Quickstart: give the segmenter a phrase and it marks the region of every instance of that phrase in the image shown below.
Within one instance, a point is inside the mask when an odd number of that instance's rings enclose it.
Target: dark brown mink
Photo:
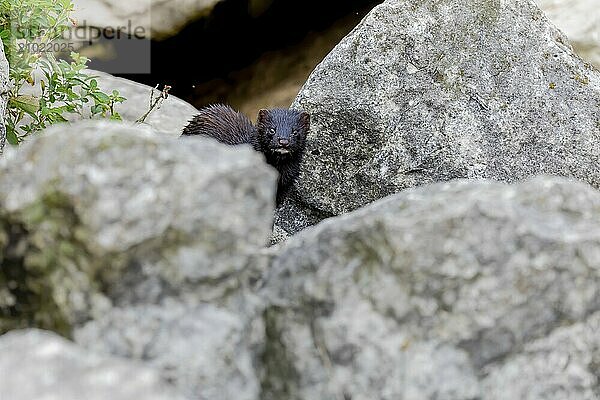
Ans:
[[[273,166],[278,170],[280,175],[278,185],[276,204],[280,205],[288,194],[299,174],[300,166],[305,149],[306,139],[310,129],[310,115],[305,112],[287,109],[273,109],[269,110],[260,110],[257,119],[257,129],[259,148],[266,158],[267,163]]]
[[[193,135],[203,135],[211,137],[221,142],[229,145],[250,144],[255,150],[259,150],[258,145],[256,129],[248,118],[243,114],[231,108],[230,106],[221,104],[213,104],[200,109],[198,114],[193,118],[183,130],[182,135],[188,136]]]
[[[287,109],[260,110],[258,115],[256,128],[247,117],[228,106],[219,104],[208,106],[202,109],[183,130],[183,135],[204,135],[212,137],[223,143],[231,145],[250,144],[255,150],[264,154],[267,162],[278,170],[279,175],[276,203],[278,207],[288,194],[298,176],[301,162],[305,147],[306,138],[310,128],[310,117],[308,113]]]

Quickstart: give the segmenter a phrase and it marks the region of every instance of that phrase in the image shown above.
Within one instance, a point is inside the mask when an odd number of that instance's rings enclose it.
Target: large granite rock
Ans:
[[[168,382],[160,378],[156,371],[133,362],[92,353],[50,332],[36,330],[12,331],[0,337],[0,399],[13,400],[31,400],[35,399],[54,400],[129,400],[134,399],[157,400],[184,400],[183,396],[177,394]]]
[[[171,382],[186,399],[259,399],[260,379],[253,367],[254,347],[263,345],[262,302],[247,289],[266,263],[255,254],[269,242],[277,174],[249,147],[232,148],[204,138],[171,138],[144,127],[118,123],[89,122],[55,126],[9,154],[0,163],[0,291],[0,331],[34,325],[75,336],[81,343],[96,350],[142,361],[156,368],[161,379]]]
[[[209,14],[215,5],[223,0],[179,0],[175,1],[153,0],[133,0],[125,1],[103,0],[74,0],[75,8],[74,15],[80,23],[86,26],[99,28],[112,27],[127,27],[129,22],[135,28],[139,27],[144,28],[145,35],[156,40],[165,38],[175,34],[190,21]]]
[[[455,181],[406,190],[351,213],[325,221],[292,237],[277,251],[263,290],[271,305],[266,312],[267,349],[263,360],[266,368],[263,399],[446,399],[555,398],[584,399],[599,393],[597,317],[585,320],[600,309],[600,193],[587,184],[563,179],[542,177],[512,185],[482,181]],[[551,332],[574,323],[567,338],[559,331],[544,339]],[[567,385],[551,397],[545,396],[557,383]]]
[[[4,121],[4,115],[5,115],[8,98],[9,86],[9,65],[4,52],[4,48],[1,38],[0,41],[0,153],[1,155],[6,141],[6,129]]]
[[[290,201],[278,212],[277,223],[291,234],[326,217],[348,212],[391,193],[423,184],[455,178],[490,178],[510,182],[539,173],[577,177],[600,189],[600,73],[574,54],[565,36],[550,23],[540,9],[530,0],[444,0],[440,1],[388,0],[374,9],[325,59],[312,74],[297,97],[294,106],[312,113],[312,127],[294,201]]]
[[[577,54],[600,69],[600,14],[597,0],[535,0],[536,2],[552,22],[567,35]]]
[[[7,318],[0,318],[0,331],[31,324],[65,333],[91,318],[104,315],[112,305],[121,306],[144,303],[155,304],[171,297],[194,303],[218,298],[241,285],[240,275],[250,267],[252,253],[269,241],[277,173],[262,161],[261,156],[250,148],[232,148],[208,139],[195,138],[179,139],[159,135],[148,128],[117,123],[91,122],[54,126],[16,151],[8,152],[0,162],[0,261],[4,268],[0,272],[0,309],[6,312]]]

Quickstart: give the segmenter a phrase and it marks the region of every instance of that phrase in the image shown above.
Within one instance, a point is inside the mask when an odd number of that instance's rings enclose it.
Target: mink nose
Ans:
[[[281,146],[288,146],[289,144],[289,140],[284,138],[279,138],[278,141]]]

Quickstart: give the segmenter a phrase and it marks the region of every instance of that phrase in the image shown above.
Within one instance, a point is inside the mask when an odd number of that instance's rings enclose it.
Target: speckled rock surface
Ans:
[[[116,358],[103,356],[90,352],[50,332],[35,330],[22,330],[9,333],[0,337],[0,398],[8,400],[31,400],[35,399],[54,400],[128,400],[135,399],[158,400],[183,400],[184,397],[176,393],[170,385],[159,377],[156,371],[136,363]]]
[[[57,125],[15,151],[7,152],[0,162],[0,262],[5,268],[0,273],[0,307],[10,318],[0,318],[0,330],[32,324],[65,332],[90,318],[102,316],[110,307],[144,303],[156,303],[169,296],[194,302],[218,298],[240,285],[238,277],[250,266],[251,253],[269,243],[277,175],[252,148],[231,148],[211,140],[170,138],[146,128],[106,122],[84,122],[71,125]]]
[[[565,36],[550,23],[540,9],[530,0],[444,0],[440,1],[388,0],[373,10],[325,59],[312,74],[297,97],[294,106],[311,113],[311,131],[296,193],[297,200],[282,207],[277,216],[278,225],[291,234],[326,217],[348,212],[391,193],[428,183],[456,178],[489,178],[512,182],[539,173],[577,177],[600,188],[600,73],[574,54]]]
[[[600,14],[598,2],[595,0],[535,0],[536,2],[552,22],[567,35],[577,54],[600,69]]]
[[[410,189],[343,216],[329,219],[288,239],[275,256],[264,290],[271,306],[265,314],[268,345],[265,359],[267,381],[264,399],[314,399],[488,399],[511,398],[543,399],[555,380],[568,383],[569,398],[589,398],[591,391],[600,389],[595,358],[597,339],[575,338],[572,347],[561,347],[558,332],[536,345],[536,341],[562,326],[582,323],[600,307],[600,193],[587,184],[555,178],[540,177],[513,185],[483,181],[462,180]],[[533,351],[543,345],[548,357],[563,357],[573,351],[573,366],[562,379],[564,362],[549,362],[536,372],[535,366],[543,362],[544,354]],[[515,396],[503,396],[513,378],[518,382],[508,391]],[[590,322],[589,332],[594,332],[595,323]],[[527,387],[528,376],[534,386]],[[593,352],[584,356],[587,347]]]
[[[113,310],[97,320],[89,323],[75,332],[76,342],[94,351],[140,360],[158,370],[163,378],[172,383],[189,399],[203,399],[226,400],[231,399],[260,400],[260,378],[254,364],[259,349],[264,342],[264,326],[257,310],[251,296],[247,296],[226,308],[209,304],[201,304],[193,306],[169,301],[159,305],[143,305]]]
[[[587,319],[569,326],[559,328],[549,336],[529,343],[520,353],[486,369],[487,376],[483,381],[483,387],[489,400],[511,399],[578,400],[595,400],[600,398],[598,363],[600,359],[600,314],[596,313]]]
[[[4,122],[4,116],[6,109],[7,102],[8,98],[7,94],[9,89],[9,67],[8,62],[4,53],[4,47],[0,38],[0,153],[1,155],[6,141],[6,130]]]

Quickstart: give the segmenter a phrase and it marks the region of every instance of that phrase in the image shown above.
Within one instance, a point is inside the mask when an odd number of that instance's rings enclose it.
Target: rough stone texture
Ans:
[[[526,346],[520,354],[514,356],[497,366],[493,366],[488,370],[489,376],[483,381],[483,386],[489,400],[513,399],[576,400],[597,400],[600,396],[599,373],[598,369],[600,360],[600,313],[595,313],[585,321],[566,327],[558,329],[547,338],[539,339]]]
[[[282,242],[286,240],[289,236],[287,232],[276,225],[274,225],[273,230],[271,241],[272,244],[274,244]]]
[[[75,332],[76,341],[93,350],[141,360],[161,371],[162,376],[177,387],[188,399],[204,399],[225,400],[229,399],[258,400],[260,393],[260,381],[253,364],[256,348],[264,342],[264,329],[261,319],[245,304],[238,304],[235,312],[208,304],[191,307],[176,303],[168,303],[158,306],[138,306],[115,310]],[[246,297],[243,302],[248,302],[251,297]]]
[[[528,344],[561,326],[584,320],[600,308],[600,193],[585,183],[556,178],[541,177],[512,185],[484,181],[464,180],[425,186],[388,197],[362,209],[327,221],[289,238],[275,257],[263,290],[271,305],[266,314],[267,349],[265,357],[264,399],[442,399],[546,398],[536,389],[549,389],[563,371],[564,362],[547,363],[544,369],[534,371],[544,355],[533,352],[538,344]],[[600,389],[593,350],[586,356],[573,354],[573,366],[575,379],[566,389],[572,398],[589,398],[591,391]],[[547,344],[559,357],[578,345],[562,348],[553,345],[561,342],[554,336]],[[519,375],[518,385],[511,389],[516,396],[501,396],[509,380]],[[535,378],[536,387],[526,387],[527,376]],[[483,381],[486,368],[492,366],[491,376]],[[523,346],[531,351],[521,357]],[[495,363],[510,358],[498,368]],[[560,378],[565,383],[571,375]]]
[[[106,92],[112,92],[115,88],[128,100],[116,106],[116,110],[120,113],[124,120],[134,122],[144,115],[148,111],[151,91],[154,88],[126,79],[117,77],[98,71],[90,71],[91,74],[98,76],[99,87]],[[191,119],[198,111],[194,106],[170,94],[168,98],[163,102],[160,109],[155,109],[148,117],[144,123],[151,126],[155,131],[173,136],[180,136],[183,129]],[[155,95],[159,94],[159,90],[155,90]]]
[[[75,16],[79,22],[85,26],[90,26],[104,28],[126,26],[130,20],[133,27],[143,27],[152,39],[162,39],[174,35],[187,23],[211,12],[214,6],[222,0],[179,0],[175,1],[155,0],[131,0],[125,1],[103,0],[74,0],[75,8]]]
[[[251,265],[251,254],[269,242],[277,174],[250,148],[232,148],[208,139],[195,138],[177,139],[159,135],[149,129],[116,123],[94,121],[70,125],[57,125],[15,151],[7,152],[0,162],[0,262],[5,268],[0,273],[0,311],[9,318],[0,318],[0,331],[31,324],[64,332],[92,317],[101,317],[112,305],[151,304],[172,297],[194,303],[218,299],[243,284],[240,277]]]
[[[0,153],[1,155],[6,141],[6,130],[4,122],[4,114],[5,114],[8,97],[7,94],[9,90],[9,67],[8,62],[4,53],[4,48],[1,38],[0,41]]]
[[[184,400],[183,396],[177,394],[167,382],[160,379],[156,371],[129,361],[98,355],[77,347],[72,343],[52,333],[37,330],[13,331],[0,337],[0,398],[8,400],[108,400],[129,400],[134,399],[157,400]]]
[[[535,0],[536,2],[552,22],[567,35],[577,54],[597,67],[600,67],[600,14],[597,0]]]
[[[296,193],[296,203],[290,202],[278,211],[277,224],[291,234],[326,217],[350,211],[386,195],[414,186],[457,178],[491,178],[510,182],[539,173],[577,177],[600,188],[600,73],[574,54],[565,36],[552,25],[537,6],[530,0],[445,0],[439,1],[389,0],[374,9],[325,59],[312,74],[297,97],[294,106],[311,113],[311,131]]]

